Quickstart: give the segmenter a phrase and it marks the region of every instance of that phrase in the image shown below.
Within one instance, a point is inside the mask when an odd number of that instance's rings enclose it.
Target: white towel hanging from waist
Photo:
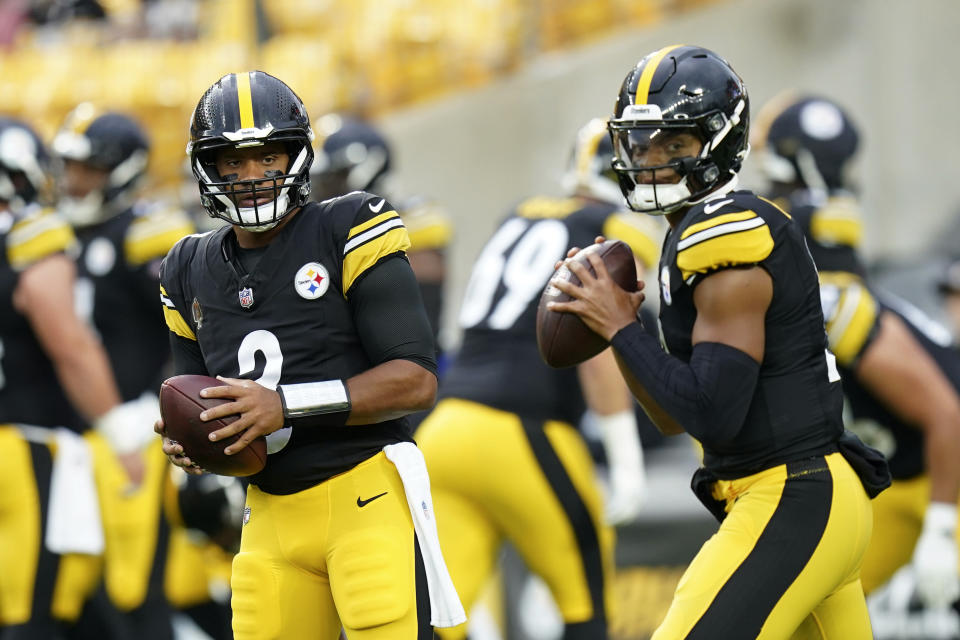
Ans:
[[[403,483],[407,500],[425,567],[431,610],[431,624],[435,627],[453,627],[466,621],[466,614],[457,594],[442,555],[434,517],[429,478],[422,453],[414,443],[404,442],[386,446],[383,450],[387,457],[396,467]]]

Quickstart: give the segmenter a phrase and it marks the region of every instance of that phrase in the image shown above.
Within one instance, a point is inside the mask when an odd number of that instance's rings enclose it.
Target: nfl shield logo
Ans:
[[[252,288],[248,287],[244,287],[239,292],[239,299],[240,303],[243,308],[250,308],[254,301]]]

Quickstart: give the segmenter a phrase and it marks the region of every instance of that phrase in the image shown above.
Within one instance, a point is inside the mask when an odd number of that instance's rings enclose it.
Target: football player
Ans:
[[[224,449],[228,456],[266,435],[269,455],[264,470],[249,479],[240,545],[231,576],[233,629],[236,638],[337,638],[342,625],[350,639],[429,638],[432,626],[458,624],[465,618],[438,548],[426,467],[403,416],[432,405],[436,391],[436,366],[430,329],[412,270],[405,256],[410,240],[401,218],[386,199],[361,191],[319,203],[309,202],[313,131],[302,101],[285,83],[261,71],[226,74],[203,94],[191,118],[188,152],[208,214],[230,221],[230,226],[179,241],[161,267],[161,298],[173,348],[176,374],[218,375],[225,384],[205,389],[204,395],[230,401],[200,415],[206,420],[239,413],[239,419],[209,436],[216,442],[240,433],[239,440]],[[164,438],[164,450],[178,466],[199,474],[179,444]]]
[[[123,402],[141,417],[127,428],[130,441],[123,446],[142,455],[144,479],[133,488],[119,468],[100,468],[102,510],[109,551],[105,558],[105,587],[111,601],[123,615],[124,634],[146,639],[172,637],[171,608],[164,590],[164,569],[170,559],[168,552],[172,536],[185,536],[184,531],[173,532],[164,518],[161,502],[171,469],[151,426],[159,416],[157,394],[170,353],[166,330],[155,298],[160,262],[176,241],[194,230],[185,213],[148,203],[139,197],[139,189],[146,176],[149,142],[141,126],[126,114],[99,111],[92,103],[82,103],[72,110],[54,138],[51,149],[57,165],[58,211],[72,224],[78,240],[76,301],[79,311],[96,330],[107,351]],[[188,598],[171,594],[181,605]]]
[[[960,488],[960,422],[960,356],[951,346],[951,334],[907,302],[872,287],[857,251],[862,233],[862,218],[853,193],[849,171],[860,137],[849,115],[833,101],[815,96],[785,95],[761,110],[767,121],[758,139],[772,193],[802,228],[820,273],[820,291],[831,350],[836,354],[843,378],[843,388],[851,415],[850,427],[888,456],[894,484],[874,502],[874,533],[860,573],[867,594],[886,582],[901,566],[912,565],[918,594],[928,607],[946,607],[960,596],[956,532],[958,492]]]
[[[96,587],[104,538],[93,471],[116,463],[114,451],[130,483],[141,482],[139,455],[123,446],[124,435],[138,415],[120,403],[120,396],[106,354],[94,333],[74,311],[75,264],[70,257],[76,240],[69,224],[49,210],[38,207],[35,201],[46,192],[46,153],[37,135],[23,122],[4,120],[0,123],[0,332],[0,468],[5,486],[16,488],[0,494],[0,635],[6,640],[60,637],[78,619],[85,602]]]
[[[737,174],[748,151],[749,101],[744,83],[727,62],[708,49],[675,44],[648,54],[626,75],[609,126],[616,157],[614,164],[624,196],[632,209],[666,217],[671,228],[660,257],[660,320],[666,349],[635,321],[644,293],[628,293],[614,284],[599,258],[589,256],[597,276],[572,260],[568,266],[583,283],[558,282],[556,286],[576,299],[550,307],[578,314],[596,333],[611,341],[619,365],[632,391],[661,431],[688,434],[702,442],[704,463],[693,478],[694,491],[722,522],[717,532],[702,547],[679,581],[671,606],[652,638],[785,638],[791,636],[867,640],[873,636],[858,573],[872,524],[869,496],[890,482],[885,460],[843,430],[840,379],[826,344],[815,269],[799,227],[781,210],[748,191],[736,191]]]
[[[423,300],[433,331],[441,372],[445,361],[439,346],[444,283],[446,276],[446,253],[452,234],[452,225],[448,215],[436,202],[421,196],[398,198],[395,178],[391,172],[393,155],[389,144],[381,132],[368,122],[332,112],[317,119],[318,136],[316,157],[311,167],[311,179],[314,198],[319,201],[357,191],[365,191],[388,197],[395,205],[407,229],[411,244],[407,257],[417,279]]]
[[[464,337],[457,356],[441,384],[439,403],[415,434],[426,458],[434,489],[442,544],[458,593],[471,606],[493,570],[502,542],[509,540],[527,564],[550,588],[565,623],[564,638],[606,638],[610,617],[614,534],[609,525],[627,521],[636,516],[643,495],[643,462],[630,395],[608,350],[574,369],[553,370],[541,360],[534,326],[540,295],[553,273],[553,266],[573,244],[588,242],[601,233],[627,241],[642,262],[656,257],[655,228],[637,214],[623,210],[623,196],[608,189],[611,154],[603,120],[591,120],[579,133],[574,154],[583,174],[567,182],[572,194],[566,197],[535,196],[522,201],[503,220],[477,258],[459,315]],[[575,426],[589,407],[605,439],[612,489],[604,508],[589,452]],[[464,638],[466,628],[439,631],[442,638]]]

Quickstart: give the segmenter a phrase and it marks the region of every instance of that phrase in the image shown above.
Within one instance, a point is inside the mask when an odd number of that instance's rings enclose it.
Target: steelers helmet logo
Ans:
[[[315,262],[311,262],[302,266],[298,271],[294,279],[295,288],[298,294],[305,299],[310,300],[316,299],[324,295],[329,286],[329,273],[323,265]]]

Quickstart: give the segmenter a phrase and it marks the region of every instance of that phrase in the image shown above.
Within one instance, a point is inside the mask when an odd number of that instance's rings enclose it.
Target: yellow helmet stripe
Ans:
[[[240,118],[241,129],[253,128],[255,125],[252,102],[252,97],[250,83],[250,74],[248,73],[236,74],[236,80]]]
[[[603,121],[603,125],[597,124],[594,129],[589,132],[589,136],[584,142],[579,156],[577,159],[577,169],[580,176],[590,173],[590,166],[596,154],[603,136],[607,134],[606,123]]]
[[[683,46],[678,44],[665,47],[653,54],[642,71],[641,76],[638,82],[636,93],[636,100],[635,104],[647,104],[649,98],[648,94],[653,77],[661,61],[673,50]]]

